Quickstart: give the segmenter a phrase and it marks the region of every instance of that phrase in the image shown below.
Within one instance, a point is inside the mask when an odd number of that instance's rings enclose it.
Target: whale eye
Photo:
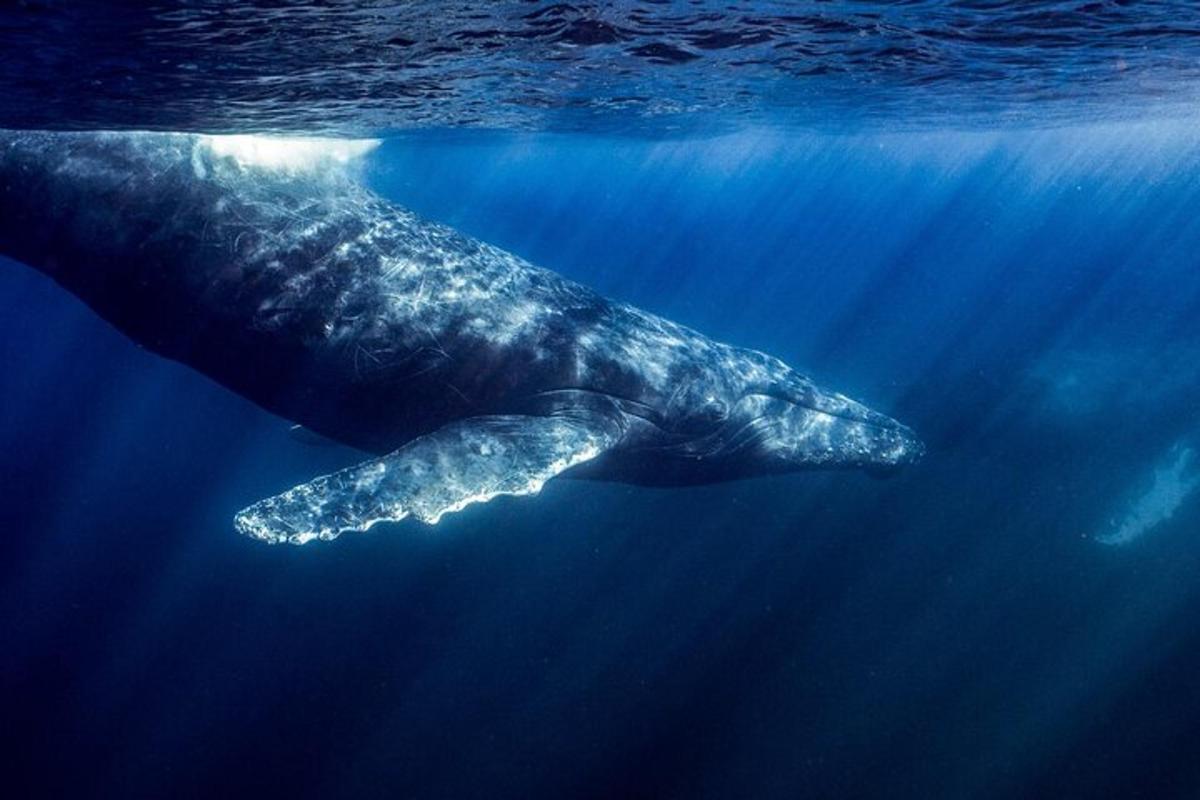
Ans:
[[[696,414],[698,418],[707,422],[720,422],[725,420],[728,415],[728,404],[721,400],[714,398],[708,398]]]
[[[728,404],[716,398],[697,398],[695,404],[676,417],[673,428],[676,432],[694,435],[706,435],[725,422],[728,416]]]

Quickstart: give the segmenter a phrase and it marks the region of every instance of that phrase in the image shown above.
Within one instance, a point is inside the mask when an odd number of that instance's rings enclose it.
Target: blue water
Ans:
[[[84,80],[52,96],[87,4],[29,3],[0,33],[27,46],[0,54],[0,126],[394,132],[363,168],[365,180],[391,200],[715,338],[770,352],[918,430],[929,454],[891,480],[822,472],[674,490],[555,480],[536,498],[504,498],[449,516],[433,529],[406,522],[308,547],[270,547],[233,533],[231,515],[256,500],[362,458],[352,450],[297,441],[284,422],[186,368],[142,351],[39,273],[0,258],[0,792],[12,797],[823,798],[1192,798],[1200,796],[1200,542],[1200,472],[1200,138],[1185,102],[1197,60],[1183,3],[814,3],[827,27],[769,8],[771,40],[751,41],[744,18],[675,19],[683,5],[653,4],[613,42],[582,9],[558,28],[523,22],[584,61],[586,109],[544,115],[527,92],[556,61],[505,43],[443,52],[429,97],[379,91],[392,72],[345,68],[371,85],[357,88],[321,70],[360,38],[417,50],[463,29],[469,3],[419,25],[383,3],[325,10],[346,24],[281,13],[276,77],[262,73],[268,40],[206,3],[155,12],[164,29],[118,14],[95,18],[189,57],[161,63],[101,25],[79,40]],[[862,13],[886,16],[873,30],[934,43],[947,73],[893,53],[848,51],[834,22]],[[731,49],[806,36],[835,79],[781,76],[782,63],[730,68]],[[628,55],[643,102],[606,104],[606,70]],[[289,24],[320,31],[305,72]],[[721,48],[698,45],[707,28],[744,35]],[[560,71],[544,91],[559,100],[576,86]],[[666,97],[700,104],[690,114],[658,102]],[[656,43],[699,54],[672,61]],[[709,88],[731,104],[704,105]]]
[[[267,547],[232,533],[231,513],[256,499],[358,458],[352,451],[297,443],[284,423],[185,368],[142,352],[41,276],[8,261],[0,271],[0,483],[1,487],[0,631],[7,772],[33,796],[660,797],[1192,797],[1200,787],[1196,750],[1200,503],[1192,496],[1169,518],[1124,547],[1098,542],[1176,444],[1197,435],[1200,202],[1200,138],[1183,126],[1144,125],[1045,132],[784,137],[750,132],[716,139],[657,141],[545,135],[412,136],[386,144],[368,167],[368,180],[387,196],[601,289],[727,340],[771,351],[916,427],[930,448],[924,463],[891,480],[818,473],[671,491],[557,480],[537,499],[495,500],[427,528],[403,524],[304,548]]]

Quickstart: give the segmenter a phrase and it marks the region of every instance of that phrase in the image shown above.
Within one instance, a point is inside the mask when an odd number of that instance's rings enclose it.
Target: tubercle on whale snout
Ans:
[[[734,404],[718,429],[704,439],[703,450],[712,456],[737,458],[750,465],[758,458],[765,461],[760,471],[778,472],[782,471],[843,468],[898,467],[916,462],[924,452],[924,446],[912,430],[888,417],[844,396],[811,385],[805,394],[753,393],[744,396]]]

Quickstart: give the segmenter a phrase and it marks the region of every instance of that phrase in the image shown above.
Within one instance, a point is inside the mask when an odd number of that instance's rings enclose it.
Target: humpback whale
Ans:
[[[818,468],[895,469],[919,459],[923,446],[910,429],[759,352],[714,341],[693,330],[615,300],[390,203],[334,163],[353,157],[356,145],[167,133],[1,132],[0,137],[0,252],[45,273],[137,343],[195,369],[279,416],[372,455],[367,461],[265,498],[235,515],[238,531],[268,542],[303,543],[410,517],[431,525],[465,506],[501,495],[531,495],[558,475],[642,484],[683,485]]]

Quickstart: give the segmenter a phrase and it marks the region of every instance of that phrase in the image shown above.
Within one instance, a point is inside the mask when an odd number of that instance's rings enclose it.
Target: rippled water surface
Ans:
[[[898,127],[946,124],[977,126],[1004,121],[1040,124],[1142,115],[1151,109],[1184,114],[1200,74],[1200,11],[1188,0],[1030,0],[909,0],[905,2],[615,2],[611,3],[457,2],[221,2],[153,3],[133,9],[116,4],[25,0],[0,13],[0,127],[136,127],[157,129],[387,131],[417,126],[666,131],[747,123],[833,127],[870,122]]]

